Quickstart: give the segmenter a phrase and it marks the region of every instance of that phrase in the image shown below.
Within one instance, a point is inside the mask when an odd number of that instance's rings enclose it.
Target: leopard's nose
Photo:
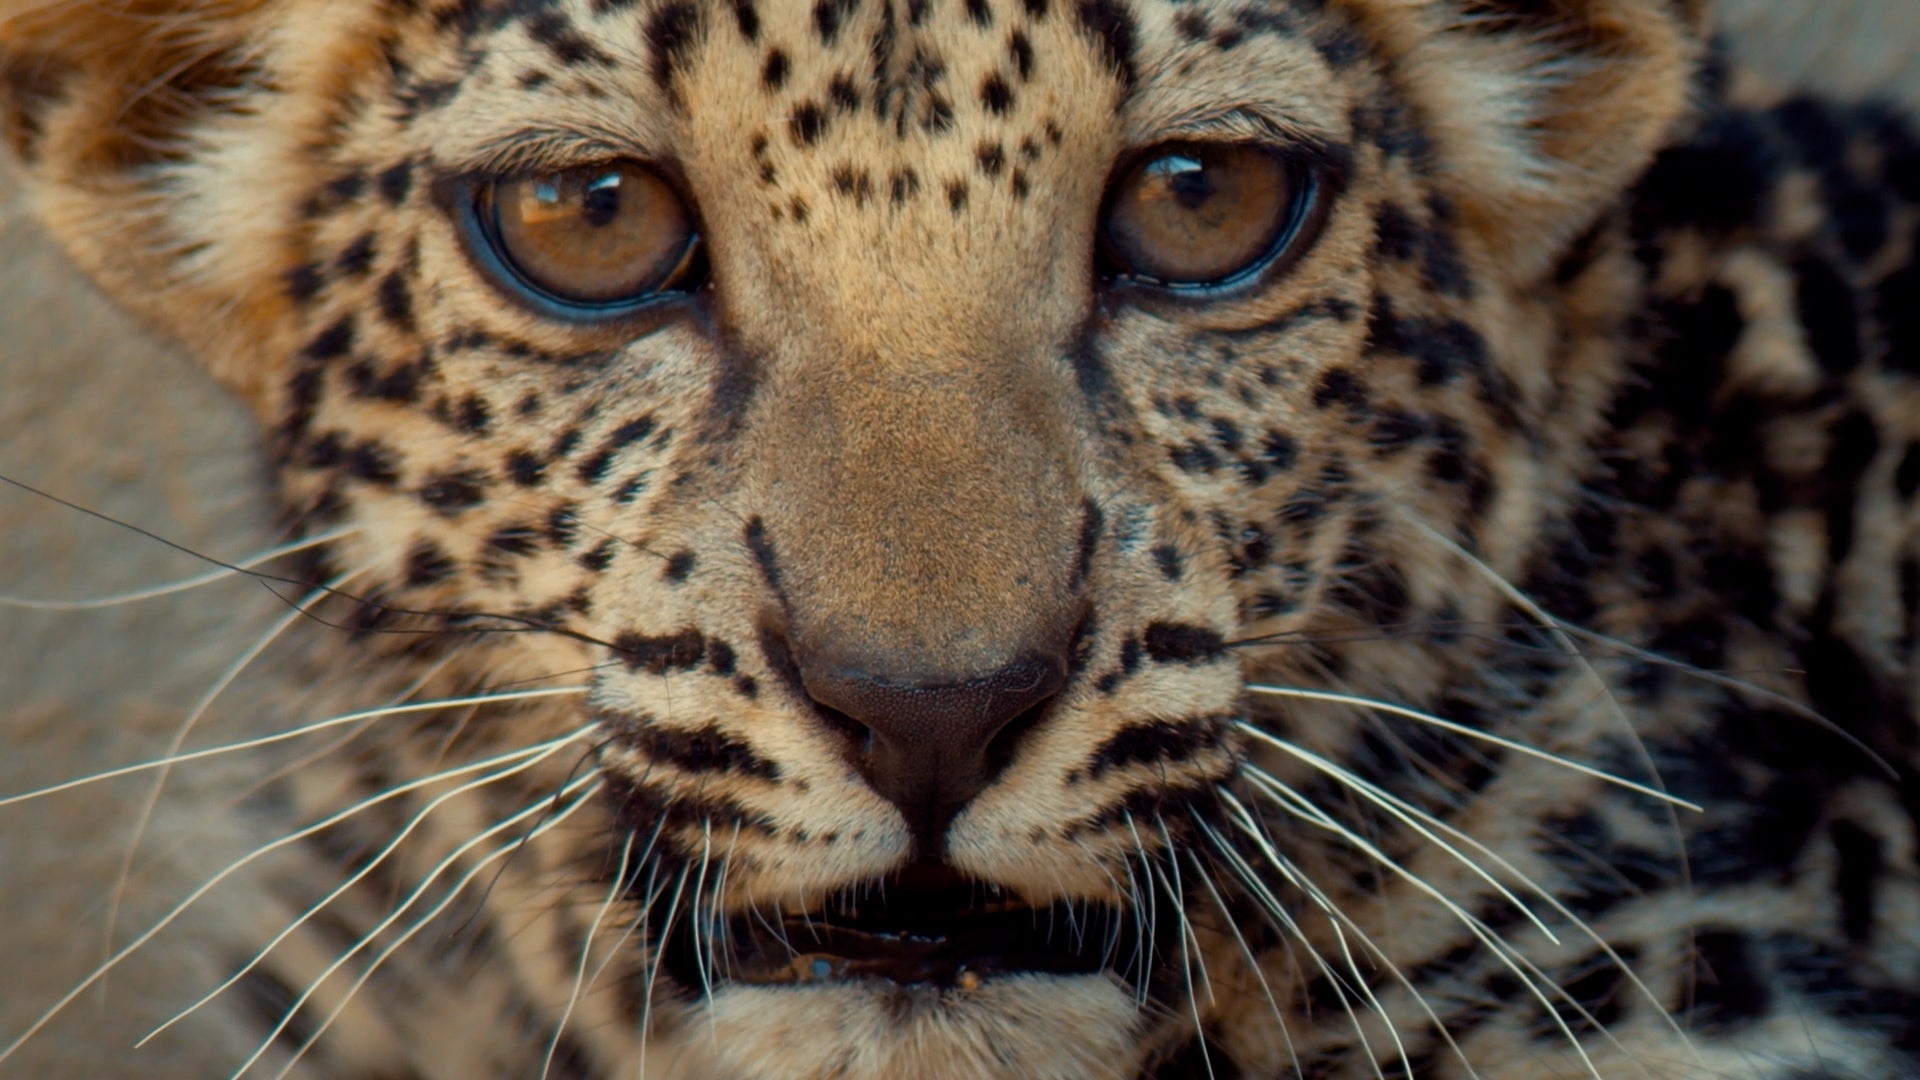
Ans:
[[[818,704],[864,729],[868,736],[857,750],[855,763],[870,785],[902,812],[914,836],[919,858],[939,859],[948,826],[961,809],[991,783],[1010,755],[1010,742],[1027,725],[1015,722],[1037,715],[1042,705],[1066,683],[1065,648],[1056,655],[1028,655],[971,678],[930,683],[809,662],[804,650],[796,656],[804,691]]]

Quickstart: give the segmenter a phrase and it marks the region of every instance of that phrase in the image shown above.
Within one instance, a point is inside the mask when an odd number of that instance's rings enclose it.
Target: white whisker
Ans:
[[[1419,876],[1408,871],[1371,842],[1335,820],[1297,792],[1284,785],[1263,786],[1279,805],[1305,820],[1331,832],[1421,893],[1438,903],[1491,952],[1493,956],[1517,978],[1546,1011],[1595,1080],[1603,1080],[1581,1042],[1522,965],[1539,975],[1538,969],[1498,937],[1478,918]],[[1222,793],[1245,817],[1241,830],[1265,849],[1264,853],[1277,864],[1282,857],[1251,824],[1251,815],[1230,793]],[[1551,979],[1545,980],[1570,1001],[1572,1000]],[[1323,909],[1332,907],[1329,902],[1322,900]],[[1596,1029],[1605,1032],[1605,1027],[1595,1022]]]
[[[1228,859],[1243,882],[1257,892],[1257,897],[1282,928],[1302,946],[1306,954],[1325,977],[1337,996],[1364,1054],[1371,1061],[1376,1059],[1364,1026],[1353,1006],[1346,979],[1329,965],[1299,924],[1265,885],[1259,876],[1234,847],[1202,821],[1202,826],[1219,852]],[[1242,830],[1249,830],[1272,866],[1296,888],[1320,905],[1326,901],[1289,860],[1258,835],[1257,819],[1229,792],[1221,791],[1222,800],[1242,819]]]
[[[591,955],[593,942],[609,910],[618,898],[625,883],[627,869],[632,852],[634,834],[628,832],[612,883],[590,926],[581,950],[568,1000],[556,1025],[544,1056],[539,1080],[547,1080],[560,1042],[566,1027],[581,996]]]
[[[1230,910],[1197,852],[1189,849],[1186,853],[1193,864],[1194,871],[1209,894],[1223,922],[1234,938],[1247,962],[1249,969],[1259,983],[1296,1073],[1300,1071],[1299,1057],[1282,1009],[1267,978],[1263,965],[1236,923]],[[1205,823],[1196,817],[1194,822],[1205,829]]]
[[[1168,858],[1172,876],[1157,863],[1151,865],[1179,916],[1183,975],[1186,983],[1190,1014],[1194,1024],[1195,1036],[1209,1080],[1216,1077],[1200,1013],[1194,978],[1194,968],[1197,961],[1210,1004],[1216,1003],[1212,985],[1205,971],[1204,958],[1200,953],[1198,940],[1186,912],[1184,889],[1179,877],[1177,854],[1163,820],[1159,820],[1158,824]]]
[[[674,888],[674,894],[662,923],[661,940],[652,941],[647,977],[643,991],[642,1014],[640,1024],[640,1047],[637,1075],[643,1080],[646,1072],[646,1052],[650,1036],[651,1010],[654,989],[665,950],[664,938],[671,932],[690,868],[683,864]]]
[[[574,686],[482,695],[411,703],[344,714],[284,731],[211,748],[179,754],[107,770],[46,787],[0,798],[0,808],[96,783],[165,767],[273,745],[320,731],[379,717],[417,713],[476,703],[509,701],[586,694],[590,687]]]
[[[201,696],[173,733],[161,757],[168,758],[176,756],[194,728],[215,702],[260,655],[292,625],[308,614],[308,609],[365,571],[353,571],[338,576],[314,589],[299,601],[220,675],[213,685]],[[162,795],[171,770],[171,764],[161,765],[136,817],[135,828],[120,862],[110,891],[102,942],[103,959],[113,954],[113,939],[128,877],[148,825]]]
[[[596,730],[598,725],[589,726],[542,744],[514,752],[503,757],[527,759],[488,775],[469,781],[435,797],[414,814],[362,867],[342,881],[265,944],[238,970],[221,983],[154,1029],[135,1044],[137,1048],[217,998],[259,964],[278,946],[319,913],[379,867],[439,807],[459,796],[529,770],[557,753],[569,743]],[[303,832],[317,831],[327,822]],[[417,780],[407,787],[422,786]]]
[[[555,800],[585,788],[573,801],[533,827],[528,833],[483,856],[446,890],[444,896],[374,957],[320,1024],[309,1035],[273,1080],[283,1080],[340,1016],[358,992],[388,958],[453,903],[467,886],[491,864],[561,825],[597,794],[599,778],[596,770],[583,775],[550,796],[544,796],[511,817],[466,841],[428,871],[423,880],[378,924],[363,934],[360,940],[316,977],[252,1054],[229,1078],[235,1080],[245,1074],[310,998],[345,963],[395,923],[445,871],[476,846],[528,816],[547,810]]]
[[[319,534],[250,556],[227,567],[222,567],[189,577],[162,584],[110,595],[68,599],[39,599],[0,594],[0,607],[55,612],[75,612],[101,609],[154,599],[187,591],[237,575],[285,556],[333,542],[358,532],[358,528],[342,528]]]
[[[1560,939],[1522,900],[1478,862],[1444,839],[1423,821],[1451,834],[1466,837],[1463,833],[1409,802],[1384,790],[1318,754],[1244,724],[1242,728],[1265,743],[1306,763],[1316,770],[1339,781],[1451,856],[1494,889],[1554,944],[1560,944]],[[1497,865],[1529,884],[1534,883],[1504,858],[1467,837],[1473,846],[1495,860]],[[1261,784],[1279,784],[1280,780],[1256,766],[1247,766],[1248,775]]]
[[[1378,711],[1411,719],[1466,737],[1502,747],[1511,751],[1556,764],[1606,783],[1612,784],[1670,805],[1695,812],[1704,812],[1700,805],[1658,789],[1632,781],[1586,764],[1559,756],[1532,746],[1404,706],[1350,694],[1264,684],[1250,684],[1245,688],[1250,692],[1282,697],[1341,704]]]

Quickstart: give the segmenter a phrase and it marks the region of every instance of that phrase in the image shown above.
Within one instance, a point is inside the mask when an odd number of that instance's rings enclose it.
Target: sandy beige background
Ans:
[[[13,176],[0,165],[0,472],[230,561],[270,545],[275,537],[250,423],[242,411],[166,346],[151,340],[72,272],[32,223]],[[164,600],[76,614],[0,608],[0,795],[155,752],[200,694],[286,609],[257,585],[239,580]],[[120,782],[0,811],[0,1046],[99,957],[107,896],[144,782]],[[1846,95],[1893,91],[1920,107],[1920,0],[1724,0],[1721,22],[1757,67],[1783,83],[1812,83]],[[205,566],[142,537],[0,484],[0,594],[46,598],[98,595],[200,572]],[[89,994],[65,1014],[64,1022],[0,1070],[0,1077],[151,1076],[125,1060],[123,1047],[161,1012],[154,1002],[210,985],[205,942],[221,939],[221,928],[201,924],[171,936],[115,977],[105,998]],[[245,850],[250,824],[236,815],[201,815],[196,808],[244,786],[244,769],[198,767],[180,770],[133,891],[139,896],[121,926],[143,925],[163,899]],[[287,665],[269,660],[244,677],[216,711],[214,730],[246,725],[248,700],[295,693]],[[215,1023],[188,1034],[173,1049],[203,1063],[230,1059],[238,1036]]]

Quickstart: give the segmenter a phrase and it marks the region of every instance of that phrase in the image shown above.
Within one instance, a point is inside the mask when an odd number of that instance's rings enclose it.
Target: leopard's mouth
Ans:
[[[917,864],[887,878],[839,891],[807,913],[747,913],[712,921],[678,920],[666,933],[663,965],[670,976],[692,992],[732,984],[756,986],[799,986],[866,981],[970,990],[995,977],[1018,974],[1083,975],[1111,972],[1126,982],[1153,946],[1155,912],[1130,913],[1106,903],[1063,901],[1040,906],[1024,903],[1002,887],[974,880],[938,864]]]

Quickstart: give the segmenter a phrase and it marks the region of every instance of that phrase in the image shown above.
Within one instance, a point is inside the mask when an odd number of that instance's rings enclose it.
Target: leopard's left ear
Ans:
[[[1636,178],[1691,111],[1693,79],[1705,45],[1706,0],[1357,0],[1377,42],[1392,59],[1392,73],[1405,100],[1420,110],[1445,184],[1468,226],[1480,234],[1516,281],[1531,281]]]

